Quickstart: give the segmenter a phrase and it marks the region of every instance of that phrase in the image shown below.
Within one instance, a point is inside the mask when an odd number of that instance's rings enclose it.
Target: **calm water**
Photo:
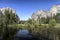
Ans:
[[[28,30],[21,30],[17,31],[17,32],[15,36],[14,40],[39,40],[37,38],[33,38],[31,34],[30,34]]]
[[[28,30],[18,30],[16,34],[14,40],[42,40],[43,39],[43,40],[49,40],[48,38],[42,38],[42,37],[39,39],[37,37],[33,37],[32,34],[30,34],[30,32]],[[42,38],[42,39],[41,38]]]

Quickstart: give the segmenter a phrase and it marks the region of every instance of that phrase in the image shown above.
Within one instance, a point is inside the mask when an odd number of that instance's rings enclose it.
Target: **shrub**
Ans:
[[[49,25],[50,27],[55,26],[56,22],[56,20],[55,19],[51,19],[49,22]]]

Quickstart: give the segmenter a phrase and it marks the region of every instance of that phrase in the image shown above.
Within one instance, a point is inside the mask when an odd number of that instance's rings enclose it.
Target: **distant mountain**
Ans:
[[[39,15],[40,15],[40,19],[41,18],[53,17],[55,15],[57,15],[57,13],[60,13],[60,5],[53,5],[49,11],[41,10],[37,11],[37,12],[32,14],[31,18],[34,20],[37,20]]]
[[[7,7],[3,8],[0,8],[0,13],[1,11],[4,15],[5,11],[9,11],[9,14],[12,10],[12,13],[16,13],[16,11],[11,8]]]
[[[39,14],[41,18],[44,17],[46,18],[47,16],[47,12],[43,10],[39,10],[38,12],[32,14],[31,18],[34,20],[37,20],[38,16]]]
[[[55,14],[60,13],[60,5],[55,5],[51,7],[50,12],[51,13],[57,15]]]

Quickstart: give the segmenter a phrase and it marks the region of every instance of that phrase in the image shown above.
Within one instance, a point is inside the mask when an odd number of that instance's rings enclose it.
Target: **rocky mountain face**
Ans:
[[[31,18],[35,20],[39,19],[38,18],[39,15],[41,19],[42,18],[52,17],[58,14],[59,12],[60,14],[60,5],[53,5],[49,11],[41,10],[37,11],[37,12],[32,14]]]
[[[39,15],[40,18],[44,18],[42,17],[47,18],[47,12],[43,10],[39,10],[38,12],[32,14],[31,18],[34,20],[37,20]]]
[[[9,14],[12,10],[12,13],[16,13],[16,11],[11,8],[7,7],[3,8],[0,8],[0,13],[4,14],[6,12],[4,11],[9,11]]]

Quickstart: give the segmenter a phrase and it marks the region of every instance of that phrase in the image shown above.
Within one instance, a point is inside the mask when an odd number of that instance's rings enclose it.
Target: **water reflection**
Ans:
[[[32,40],[32,35],[30,34],[28,30],[21,30],[17,31],[17,32],[15,36],[14,40]]]
[[[14,38],[14,40],[53,40],[46,37],[43,37],[41,34],[40,37],[35,36],[31,36],[33,35],[27,30],[18,30]]]
[[[19,30],[16,34],[17,37],[27,37],[29,33],[29,31],[27,30]]]

